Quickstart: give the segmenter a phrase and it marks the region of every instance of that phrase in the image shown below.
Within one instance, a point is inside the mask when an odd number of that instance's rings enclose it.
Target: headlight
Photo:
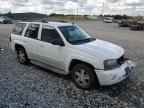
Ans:
[[[105,60],[104,63],[104,67],[106,70],[115,68],[119,66],[117,60]]]

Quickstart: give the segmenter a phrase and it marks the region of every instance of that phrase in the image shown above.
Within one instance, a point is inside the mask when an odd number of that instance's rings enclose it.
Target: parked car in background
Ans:
[[[5,24],[12,24],[12,19],[6,16],[1,16],[0,19],[0,23]]]
[[[118,23],[120,27],[128,27],[129,25],[129,21],[127,20],[122,19],[119,23]]]
[[[132,30],[144,30],[144,21],[139,21],[136,23],[131,25],[130,28]]]
[[[113,22],[113,18],[111,17],[105,17],[104,20],[105,23],[112,23]]]
[[[120,23],[122,21],[119,19],[113,19],[113,23]]]
[[[137,21],[131,20],[125,20],[123,19],[118,23],[120,27],[132,27],[130,26],[137,23]]]

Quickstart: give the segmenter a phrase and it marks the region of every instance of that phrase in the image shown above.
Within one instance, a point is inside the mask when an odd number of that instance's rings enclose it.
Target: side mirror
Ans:
[[[52,41],[53,46],[54,45],[65,46],[65,45],[62,39],[55,39],[53,40]]]

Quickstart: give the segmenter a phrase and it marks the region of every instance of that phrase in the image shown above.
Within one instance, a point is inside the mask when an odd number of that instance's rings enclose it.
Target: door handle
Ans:
[[[40,45],[40,47],[45,47],[42,45]]]

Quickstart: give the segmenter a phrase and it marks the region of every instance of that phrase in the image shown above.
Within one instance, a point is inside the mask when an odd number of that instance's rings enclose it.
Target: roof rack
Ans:
[[[49,21],[53,22],[57,22],[68,23],[67,21],[59,20],[41,20],[41,22],[46,23],[51,22]]]

